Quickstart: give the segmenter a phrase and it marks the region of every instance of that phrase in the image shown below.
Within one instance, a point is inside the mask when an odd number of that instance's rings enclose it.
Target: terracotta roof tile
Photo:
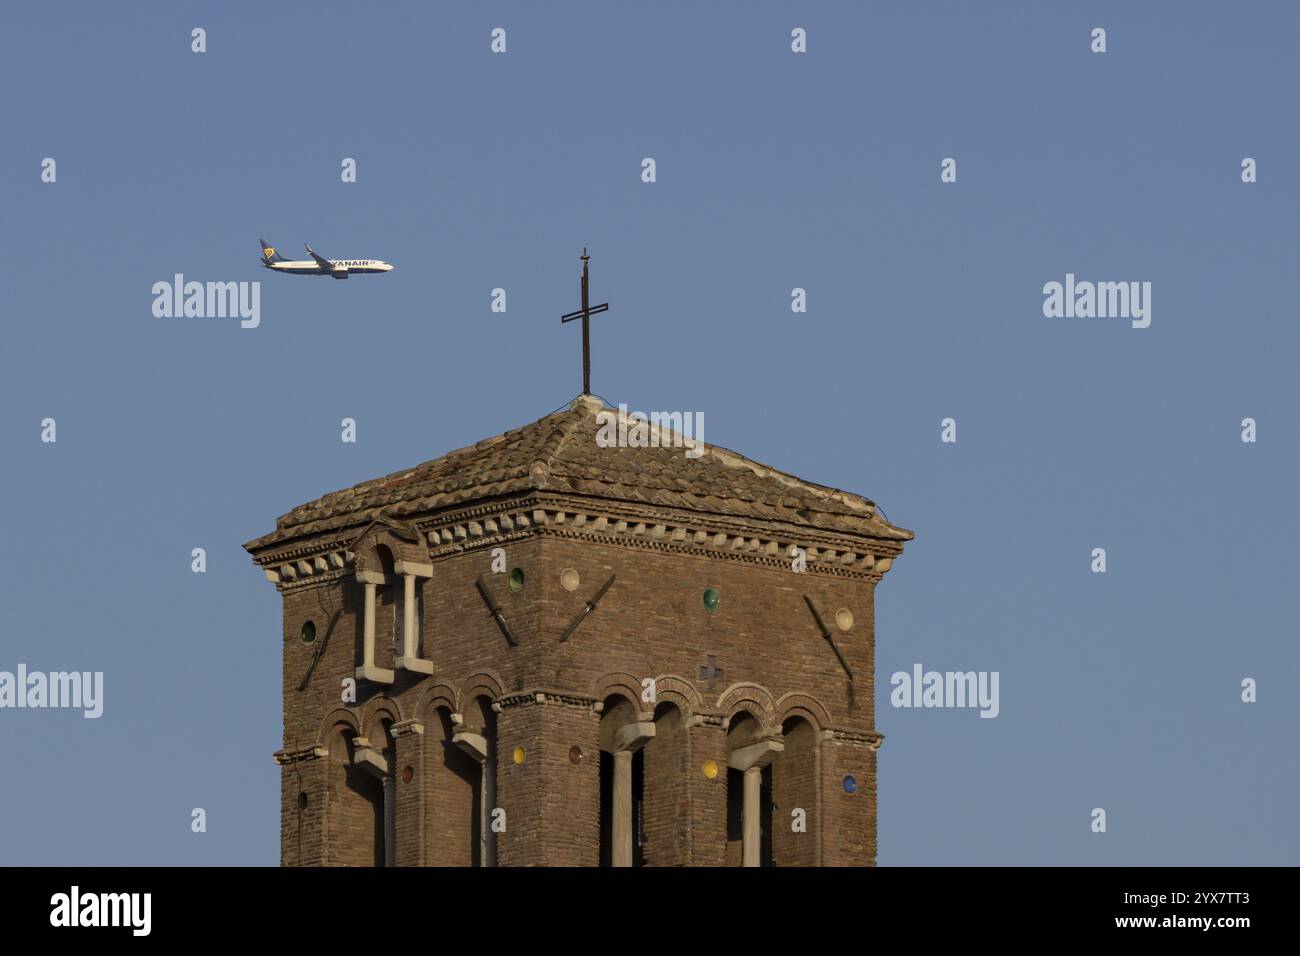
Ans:
[[[703,454],[691,459],[682,447],[624,448],[600,447],[595,439],[605,416],[619,414],[589,395],[575,400],[568,408],[533,423],[419,465],[331,493],[296,508],[279,519],[275,531],[246,545],[252,551],[292,538],[343,527],[372,518],[381,510],[412,514],[539,487],[639,503],[669,506],[733,516],[774,520],[901,541],[912,538],[912,533],[889,524],[868,499],[795,478],[717,446],[705,444]],[[539,482],[530,472],[540,462],[550,473]]]

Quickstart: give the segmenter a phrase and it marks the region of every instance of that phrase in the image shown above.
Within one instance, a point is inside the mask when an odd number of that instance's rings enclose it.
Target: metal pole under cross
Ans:
[[[583,395],[590,395],[590,353],[589,322],[590,316],[609,310],[608,302],[592,307],[589,303],[589,258],[585,246],[581,258],[583,265],[581,284],[581,309],[567,314],[561,317],[561,322],[565,323],[578,318],[582,318],[583,378]]]

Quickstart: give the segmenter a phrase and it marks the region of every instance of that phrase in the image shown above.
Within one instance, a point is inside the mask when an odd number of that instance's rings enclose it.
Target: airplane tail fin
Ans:
[[[276,250],[264,239],[260,240],[264,262],[270,263],[287,261],[284,257],[280,256]]]

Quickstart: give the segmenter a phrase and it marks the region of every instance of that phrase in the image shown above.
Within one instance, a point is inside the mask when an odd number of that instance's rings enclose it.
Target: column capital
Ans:
[[[488,744],[486,738],[481,734],[465,731],[453,733],[452,743],[472,758],[481,763],[486,760],[488,753]]]
[[[418,720],[412,719],[407,719],[396,723],[392,725],[391,730],[393,737],[398,738],[412,734],[421,735],[424,733],[424,724]]]
[[[656,728],[652,721],[628,723],[617,730],[614,735],[612,751],[616,754],[623,751],[634,752],[645,746],[655,735]]]
[[[733,750],[728,754],[728,768],[744,771],[752,769],[761,769],[769,765],[784,749],[784,744],[778,740],[767,738]]]
[[[368,738],[357,737],[354,741],[353,764],[382,779],[387,779],[389,769],[388,762],[382,753],[371,746]]]

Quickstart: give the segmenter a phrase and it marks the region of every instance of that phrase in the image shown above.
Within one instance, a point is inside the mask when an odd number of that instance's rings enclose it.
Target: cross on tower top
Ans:
[[[589,305],[589,273],[588,264],[590,258],[584,246],[581,258],[583,265],[581,283],[581,309],[567,314],[561,317],[561,322],[565,323],[578,318],[582,318],[583,378],[583,395],[590,395],[590,365],[589,320],[590,316],[608,310],[608,303],[593,306]]]

